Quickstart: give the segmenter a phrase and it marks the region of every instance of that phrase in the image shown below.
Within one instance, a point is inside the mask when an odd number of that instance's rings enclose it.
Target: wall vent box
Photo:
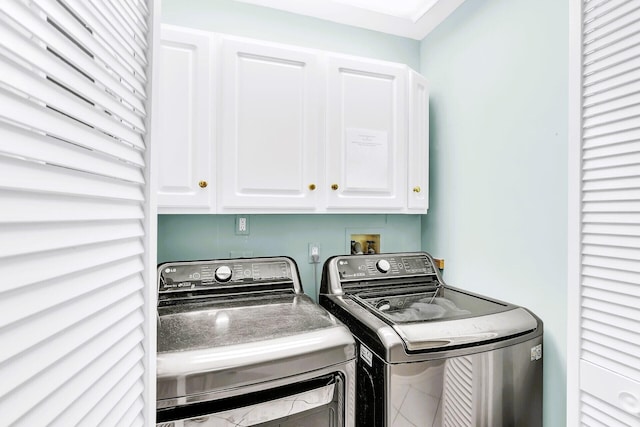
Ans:
[[[380,234],[350,234],[350,254],[368,254],[381,253],[381,243]]]

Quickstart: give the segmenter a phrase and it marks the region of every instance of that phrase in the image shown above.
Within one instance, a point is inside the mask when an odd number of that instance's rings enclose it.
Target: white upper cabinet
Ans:
[[[163,26],[161,36],[159,80],[159,138],[156,142],[158,149],[158,204],[161,212],[205,212],[215,209],[213,193],[216,185],[212,180],[212,150],[214,146],[213,133],[215,118],[213,103],[213,54],[209,34],[192,30]]]
[[[356,213],[425,213],[428,205],[428,91],[424,78],[402,64],[169,26],[162,26],[160,89],[159,191],[158,200],[161,213],[308,213],[331,212]]]
[[[328,55],[327,142],[326,148],[328,189],[327,208],[351,211],[372,211],[384,212],[401,211],[406,205],[406,131],[407,123],[406,78],[408,68],[404,65],[337,55]]]
[[[318,159],[323,156],[319,150],[320,124],[322,105],[322,77],[318,52],[296,48],[288,48],[264,42],[243,40],[225,36],[222,40],[222,76],[221,143],[219,147],[219,205],[222,210],[312,211],[317,208],[317,188],[320,184]]]
[[[409,74],[409,103],[408,124],[409,136],[408,141],[407,198],[407,206],[409,211],[419,213],[427,212],[429,199],[429,94],[426,79],[421,75],[410,69]]]

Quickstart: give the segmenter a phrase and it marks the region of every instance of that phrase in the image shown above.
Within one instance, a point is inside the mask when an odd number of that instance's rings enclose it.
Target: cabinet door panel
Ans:
[[[342,209],[361,208],[365,210],[382,211],[401,209],[405,206],[406,194],[404,190],[406,186],[405,152],[406,140],[405,106],[406,96],[405,76],[406,70],[405,66],[332,56],[329,60],[329,92],[327,110],[328,159],[327,168],[327,178],[330,189],[328,197],[328,207]]]
[[[410,71],[409,94],[409,125],[407,203],[408,209],[417,213],[426,213],[428,208],[429,186],[429,118],[428,89],[426,79],[415,71]]]
[[[160,130],[158,142],[159,148],[159,162],[158,203],[161,209],[175,207],[213,208],[210,193],[215,187],[215,183],[211,181],[211,168],[210,147],[213,142],[211,138],[212,115],[211,74],[211,45],[209,36],[201,33],[164,27],[162,31],[160,52],[158,121]],[[199,184],[202,180],[208,184],[203,189]]]
[[[263,209],[276,211],[296,208],[314,209],[316,204],[315,192],[309,189],[310,184],[317,184],[318,130],[318,117],[320,110],[318,63],[318,55],[302,50],[286,49],[267,44],[245,42],[231,39],[223,40],[223,143],[221,149],[221,205],[222,209],[245,208]]]

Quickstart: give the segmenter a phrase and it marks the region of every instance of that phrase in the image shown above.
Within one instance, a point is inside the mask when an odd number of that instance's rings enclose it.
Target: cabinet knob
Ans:
[[[332,184],[331,187],[331,189],[335,191],[336,189],[337,191],[339,187],[338,184]]]
[[[316,189],[316,185],[315,184],[311,184],[307,187],[310,188],[308,189],[312,191]]]
[[[203,180],[201,180],[200,182],[199,180],[198,186],[202,188],[206,188],[208,186],[208,182]]]
[[[416,186],[413,188],[413,192],[418,193],[422,192],[421,191],[421,190],[420,186]]]

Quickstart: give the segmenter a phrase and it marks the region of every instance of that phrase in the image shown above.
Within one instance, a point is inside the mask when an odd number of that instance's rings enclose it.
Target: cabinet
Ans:
[[[327,198],[327,209],[401,211],[406,205],[406,112],[406,78],[408,68],[403,65],[343,56],[331,55],[328,59],[327,133],[327,178],[330,185]]]
[[[268,211],[314,211],[318,206],[319,164],[322,154],[319,149],[321,111],[322,111],[320,58],[318,52],[295,48],[288,48],[266,43],[225,37],[222,42],[222,99],[221,143],[219,147],[219,205],[222,210],[245,210],[262,209]]]
[[[196,211],[207,212],[215,209],[215,198],[211,196],[216,184],[212,179],[212,149],[214,145],[212,130],[215,125],[215,117],[213,103],[213,63],[214,59],[210,36],[206,33],[193,30],[163,26],[161,36],[159,69],[158,114],[159,137],[155,142],[159,151],[158,160],[159,175],[158,186],[158,202],[161,212],[181,212]]]
[[[312,213],[333,212],[356,213],[425,213],[428,206],[428,92],[425,79],[406,65],[169,26],[162,26],[160,91],[160,176],[158,201],[161,213]]]
[[[426,79],[415,71],[409,70],[409,86],[408,139],[407,176],[407,207],[410,212],[423,213],[427,211],[429,199],[429,93]]]

